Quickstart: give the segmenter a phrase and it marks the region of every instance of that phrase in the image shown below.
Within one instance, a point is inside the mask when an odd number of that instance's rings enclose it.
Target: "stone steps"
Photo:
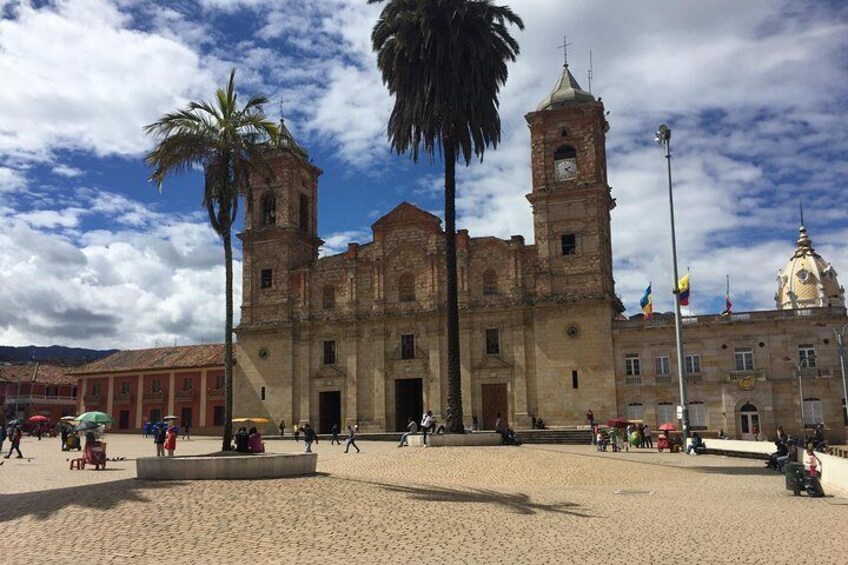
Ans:
[[[546,430],[518,430],[517,434],[522,442],[532,444],[568,444],[589,445],[591,441],[591,432],[587,429],[550,429]],[[401,436],[401,432],[383,432],[381,433],[361,433],[356,436],[358,441],[376,441],[399,442]],[[275,436],[263,436],[263,440],[292,441],[294,437],[288,433],[285,437]],[[330,441],[331,436],[327,434],[318,434],[319,441]],[[347,434],[339,434],[339,439],[343,442]]]

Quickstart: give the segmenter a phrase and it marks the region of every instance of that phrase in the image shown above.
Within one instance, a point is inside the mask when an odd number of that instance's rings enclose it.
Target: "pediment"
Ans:
[[[481,362],[475,369],[482,370],[510,369],[512,366],[498,355],[486,355]]]
[[[390,212],[379,219],[371,226],[374,232],[393,229],[397,227],[412,225],[424,225],[431,229],[441,230],[441,220],[436,216],[427,212],[416,206],[407,202],[403,202]]]
[[[342,371],[334,366],[330,365],[323,365],[315,372],[314,378],[346,378],[346,374]]]

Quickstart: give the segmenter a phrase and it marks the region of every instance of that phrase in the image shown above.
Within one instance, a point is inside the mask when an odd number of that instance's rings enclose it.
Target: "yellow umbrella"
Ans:
[[[271,422],[269,419],[260,417],[256,417],[252,418],[236,418],[231,421],[234,423],[248,423],[263,424],[267,424]]]

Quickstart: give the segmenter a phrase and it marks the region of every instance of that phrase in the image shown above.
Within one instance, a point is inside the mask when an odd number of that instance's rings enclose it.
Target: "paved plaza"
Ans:
[[[623,454],[599,453],[589,446],[531,445],[519,447],[399,449],[392,443],[361,442],[362,454],[342,454],[342,448],[323,441],[317,446],[319,477],[253,481],[152,482],[135,480],[135,458],[155,453],[152,441],[135,436],[109,435],[108,457],[126,457],[102,470],[69,471],[67,459],[76,455],[59,451],[59,440],[25,438],[21,448],[28,459],[8,459],[0,469],[0,527],[3,534],[3,563],[345,563],[558,564],[647,563],[845,563],[848,502],[843,492],[824,499],[796,498],[783,489],[783,478],[756,461],[712,456],[695,457],[644,450]],[[198,438],[178,443],[178,455],[208,453],[218,448],[219,439]],[[290,440],[266,442],[270,451],[300,451],[304,445]]]

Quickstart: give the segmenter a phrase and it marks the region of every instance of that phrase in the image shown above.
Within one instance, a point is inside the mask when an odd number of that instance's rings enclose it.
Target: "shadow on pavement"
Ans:
[[[111,482],[31,492],[0,495],[0,523],[30,516],[38,520],[45,520],[58,511],[70,506],[77,506],[94,510],[110,510],[125,502],[150,502],[154,500],[143,491],[152,491],[184,484],[173,481],[145,481],[131,478]]]
[[[595,517],[579,510],[580,506],[574,503],[567,502],[552,504],[545,504],[533,502],[527,494],[509,494],[491,490],[470,488],[464,490],[433,486],[420,486],[400,485],[357,480],[353,479],[342,479],[368,484],[390,491],[408,495],[414,500],[432,502],[472,503],[487,504],[503,507],[513,512],[525,515],[532,515],[538,512],[547,512],[565,514],[586,518]]]
[[[778,478],[782,478],[783,474],[770,469],[765,468],[764,466],[758,467],[728,466],[707,466],[697,467],[693,466],[690,469],[696,472],[715,474],[740,475],[753,476],[772,476]]]

